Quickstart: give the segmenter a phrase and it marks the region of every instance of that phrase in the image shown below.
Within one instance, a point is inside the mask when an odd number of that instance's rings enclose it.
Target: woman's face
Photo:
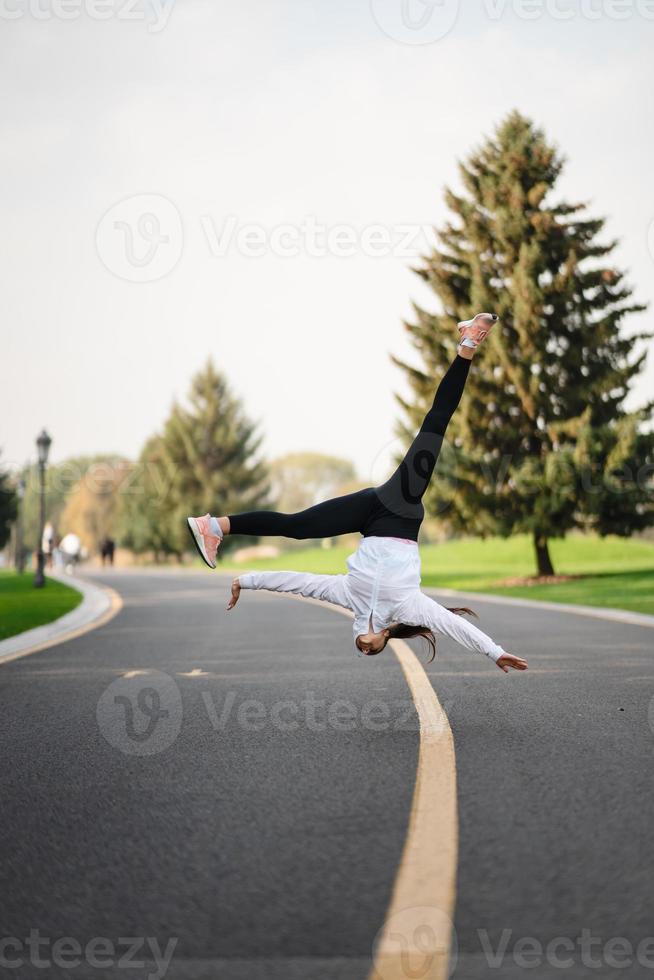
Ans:
[[[359,651],[367,655],[375,655],[381,652],[385,647],[390,634],[387,628],[378,633],[370,632],[366,634],[360,635],[356,638],[355,643]]]

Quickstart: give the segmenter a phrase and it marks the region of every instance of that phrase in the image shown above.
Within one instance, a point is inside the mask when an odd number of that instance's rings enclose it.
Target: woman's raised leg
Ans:
[[[448,424],[461,399],[470,368],[470,359],[457,355],[439,384],[431,407],[425,417],[420,429],[394,473],[384,484],[376,488],[376,494],[386,513],[385,526],[395,516],[403,525],[406,521],[405,533],[410,536],[412,530],[417,536],[417,529],[424,515],[422,499],[429,485],[440,451]]]

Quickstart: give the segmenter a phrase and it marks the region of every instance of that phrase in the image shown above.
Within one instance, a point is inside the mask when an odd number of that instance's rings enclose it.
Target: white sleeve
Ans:
[[[280,592],[288,592],[303,596],[333,603],[349,608],[348,593],[344,575],[321,575],[288,571],[263,571],[247,573],[237,576],[242,589],[266,590]]]
[[[507,652],[481,630],[462,616],[453,613],[423,593],[418,593],[401,606],[401,621],[411,625],[425,625],[436,633],[449,637],[468,649],[486,655],[495,662]]]

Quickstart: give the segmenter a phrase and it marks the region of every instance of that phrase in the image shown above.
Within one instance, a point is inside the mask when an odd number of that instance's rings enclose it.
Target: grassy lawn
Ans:
[[[49,579],[43,589],[35,589],[33,585],[33,574],[29,572],[19,575],[14,572],[0,570],[0,640],[24,631],[50,622],[75,608],[82,600],[81,594],[70,587]]]
[[[533,575],[534,567],[531,540],[526,536],[491,540],[465,539],[421,547],[423,586],[443,587],[566,603],[613,607],[654,614],[654,543],[641,540],[572,535],[568,538],[551,542],[551,554],[557,574],[584,576],[572,581],[552,584],[507,586],[500,584],[507,579]],[[257,561],[247,567],[265,569],[288,569],[329,573],[345,572],[345,558],[354,548],[337,547],[330,549],[315,548],[287,552],[277,558]],[[226,560],[221,567],[246,568],[230,565]]]

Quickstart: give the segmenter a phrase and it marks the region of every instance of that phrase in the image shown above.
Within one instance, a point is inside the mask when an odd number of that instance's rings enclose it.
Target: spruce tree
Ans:
[[[584,203],[567,203],[555,197],[555,187],[565,160],[530,120],[513,111],[460,168],[462,194],[446,189],[445,200],[453,216],[437,233],[437,245],[416,270],[437,296],[442,312],[433,314],[415,304],[413,321],[404,325],[423,362],[419,369],[395,359],[406,374],[413,397],[400,401],[407,415],[402,431],[413,434],[433,395],[433,386],[454,356],[457,339],[456,322],[484,309],[499,314],[501,320],[476,357],[464,400],[451,425],[427,507],[443,516],[454,530],[483,535],[528,532],[533,538],[538,574],[553,574],[548,542],[575,527],[626,536],[654,522],[651,487],[654,441],[641,424],[651,416],[652,404],[628,414],[623,403],[646,358],[634,352],[635,342],[650,335],[623,333],[624,318],[646,308],[632,300],[632,289],[610,260],[616,243],[601,241],[605,220],[589,216]]]
[[[185,517],[193,514],[237,512],[266,506],[268,497],[267,472],[258,454],[260,440],[256,426],[246,416],[239,400],[233,395],[225,378],[210,362],[193,378],[186,405],[175,404],[160,434],[148,441],[138,463],[133,493],[125,494],[125,506],[121,521],[120,542],[140,553],[151,549],[156,555],[171,554],[179,557],[191,547]],[[232,542],[228,537],[224,546],[229,547]]]

